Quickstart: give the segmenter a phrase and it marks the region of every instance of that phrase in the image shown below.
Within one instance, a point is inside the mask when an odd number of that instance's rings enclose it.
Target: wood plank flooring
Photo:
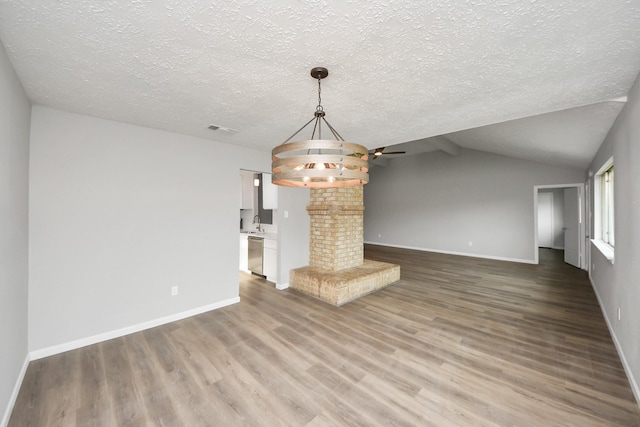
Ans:
[[[241,303],[167,325],[32,362],[29,367],[10,421],[9,426],[419,426],[640,426],[640,413],[585,272],[562,263],[560,251],[541,250],[541,264],[536,266],[372,246],[366,246],[366,257],[401,264],[402,280],[388,288],[338,308],[291,290],[278,291],[261,279],[241,273]]]

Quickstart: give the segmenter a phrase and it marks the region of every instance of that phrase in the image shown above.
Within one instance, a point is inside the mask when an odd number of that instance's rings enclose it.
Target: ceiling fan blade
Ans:
[[[383,152],[383,155],[396,154],[406,154],[406,152],[404,151],[396,151],[394,152]]]

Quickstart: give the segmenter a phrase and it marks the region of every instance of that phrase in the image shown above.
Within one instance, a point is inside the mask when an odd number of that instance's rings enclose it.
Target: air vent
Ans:
[[[234,134],[238,132],[238,130],[221,126],[213,124],[212,124],[208,126],[208,129],[219,132],[223,132],[229,134]]]

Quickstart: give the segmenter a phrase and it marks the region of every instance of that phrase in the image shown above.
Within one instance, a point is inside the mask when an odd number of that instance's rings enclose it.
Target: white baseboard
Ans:
[[[286,283],[282,284],[276,283],[276,289],[281,290],[283,290],[289,288],[289,283]]]
[[[534,260],[514,258],[492,256],[469,253],[442,250],[426,248],[392,244],[366,241],[363,243],[372,245],[392,247],[404,249],[416,250],[421,251],[438,253],[462,256],[478,258],[512,262],[531,264],[537,264]]]
[[[610,321],[604,308],[603,302],[593,281],[589,272],[589,279],[597,299],[616,349],[621,361],[635,398],[640,407],[640,389],[631,369],[627,361]]]
[[[30,356],[31,355],[27,354],[24,361],[21,369],[15,383],[14,388],[11,395],[1,422],[0,423],[0,427],[5,427],[7,426],[20,390],[22,384],[30,361]]]
[[[240,302],[240,297],[235,297],[230,299],[225,300],[179,313],[112,331],[88,337],[30,352],[31,361],[90,345],[105,341],[165,324],[210,311]]]

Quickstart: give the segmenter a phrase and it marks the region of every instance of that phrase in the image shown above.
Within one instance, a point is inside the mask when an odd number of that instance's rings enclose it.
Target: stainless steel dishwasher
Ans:
[[[263,272],[263,238],[254,236],[248,236],[248,269],[254,274],[264,277]]]

